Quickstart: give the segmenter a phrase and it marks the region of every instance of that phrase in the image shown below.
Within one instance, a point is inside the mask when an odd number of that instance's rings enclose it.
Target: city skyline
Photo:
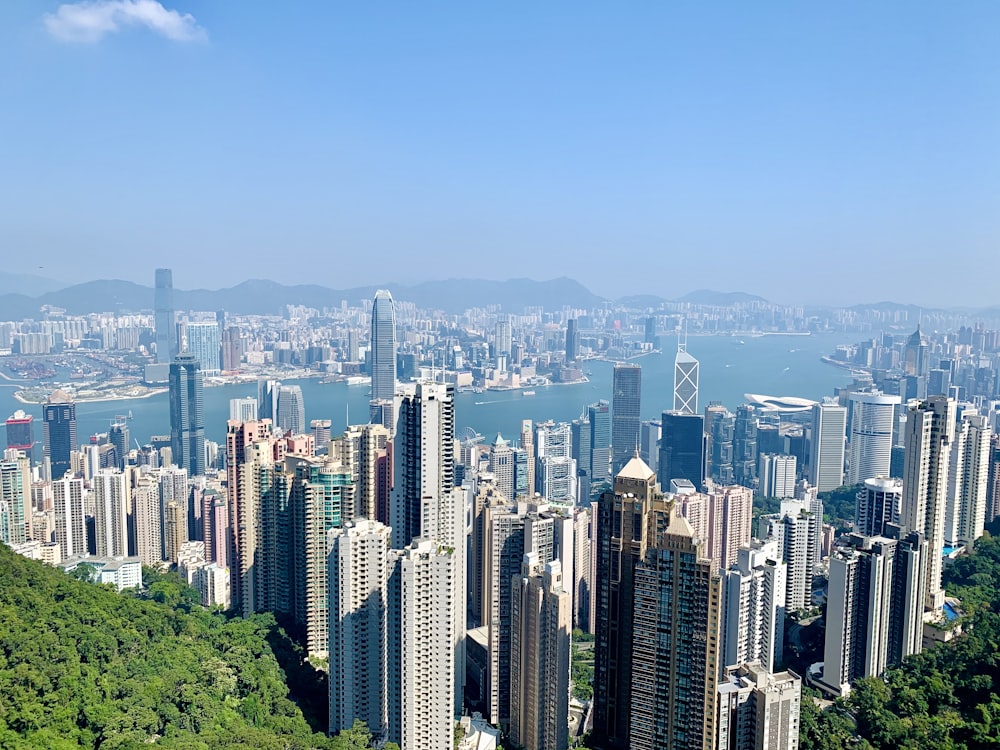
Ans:
[[[343,9],[313,2],[290,14],[257,3],[233,8],[188,0],[145,1],[145,15],[124,0],[72,3],[17,1],[0,8],[0,63],[22,74],[2,85],[11,112],[4,129],[13,149],[2,197],[11,210],[0,244],[13,250],[10,271],[77,279],[91,263],[143,281],[168,256],[179,288],[239,281],[231,249],[250,265],[287,253],[316,268],[315,281],[356,285],[373,282],[370,257],[416,281],[437,277],[439,267],[468,268],[468,254],[528,256],[533,277],[552,278],[578,268],[581,281],[608,296],[659,292],[664,278],[681,291],[702,287],[707,258],[717,285],[796,303],[881,300],[887,278],[910,289],[916,304],[987,304],[988,289],[960,283],[970,269],[990,268],[998,218],[989,207],[998,187],[999,52],[991,37],[1000,9],[982,2],[949,9],[891,3],[878,7],[681,8],[648,4],[631,8],[559,7]],[[621,253],[648,270],[638,281],[630,269],[576,261]],[[846,284],[801,284],[836,267],[865,269]],[[934,290],[916,283],[916,271],[946,253],[951,262],[939,267]],[[280,281],[302,280],[299,264],[270,264],[268,276]],[[436,263],[413,265],[409,259],[431,254]],[[503,275],[500,263],[481,271]]]

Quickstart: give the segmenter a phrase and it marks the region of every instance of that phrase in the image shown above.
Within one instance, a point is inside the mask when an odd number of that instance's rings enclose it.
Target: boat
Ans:
[[[522,396],[527,397],[536,395],[536,392],[533,390],[527,390],[522,392]]]

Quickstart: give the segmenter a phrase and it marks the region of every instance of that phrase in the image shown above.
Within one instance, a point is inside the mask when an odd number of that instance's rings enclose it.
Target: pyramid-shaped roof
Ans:
[[[633,456],[618,473],[616,477],[646,481],[655,476],[655,472],[641,459],[636,451]]]

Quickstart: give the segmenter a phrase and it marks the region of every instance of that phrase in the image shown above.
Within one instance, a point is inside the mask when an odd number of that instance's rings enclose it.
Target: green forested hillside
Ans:
[[[0,748],[59,750],[86,748],[105,750],[135,750],[152,747],[191,750],[230,748],[280,749],[337,748],[342,743],[313,732],[297,705],[289,698],[286,678],[268,641],[278,630],[270,616],[231,620],[176,600],[163,603],[118,594],[110,589],[73,580],[60,571],[20,557],[0,543]],[[169,584],[159,583],[155,596],[170,600]]]

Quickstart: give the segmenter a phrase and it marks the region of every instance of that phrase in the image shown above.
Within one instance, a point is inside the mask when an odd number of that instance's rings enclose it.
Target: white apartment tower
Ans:
[[[773,673],[760,663],[742,663],[726,667],[724,676],[718,688],[718,734],[715,746],[722,750],[796,750],[799,746],[799,723],[801,703],[801,678],[791,671]]]
[[[949,462],[948,490],[944,540],[947,546],[958,546],[971,543],[983,535],[986,515],[986,502],[989,467],[989,450],[992,431],[988,419],[971,406],[960,404],[958,409],[955,438]]]
[[[723,651],[725,664],[739,664],[752,661],[760,662],[767,671],[773,671],[775,664],[783,661],[783,645],[787,567],[780,557],[777,540],[761,542],[755,540],[739,550],[737,563],[723,574],[723,588],[725,600],[723,619]]]
[[[835,400],[827,398],[822,402],[813,406],[812,413],[813,418],[810,451],[810,465],[809,480],[821,493],[838,488],[844,483],[844,465],[847,418],[847,408],[838,404]]]
[[[92,490],[95,512],[95,539],[97,555],[106,557],[127,556],[129,551],[128,517],[132,506],[131,492],[127,475],[111,469],[100,469],[92,480]]]

